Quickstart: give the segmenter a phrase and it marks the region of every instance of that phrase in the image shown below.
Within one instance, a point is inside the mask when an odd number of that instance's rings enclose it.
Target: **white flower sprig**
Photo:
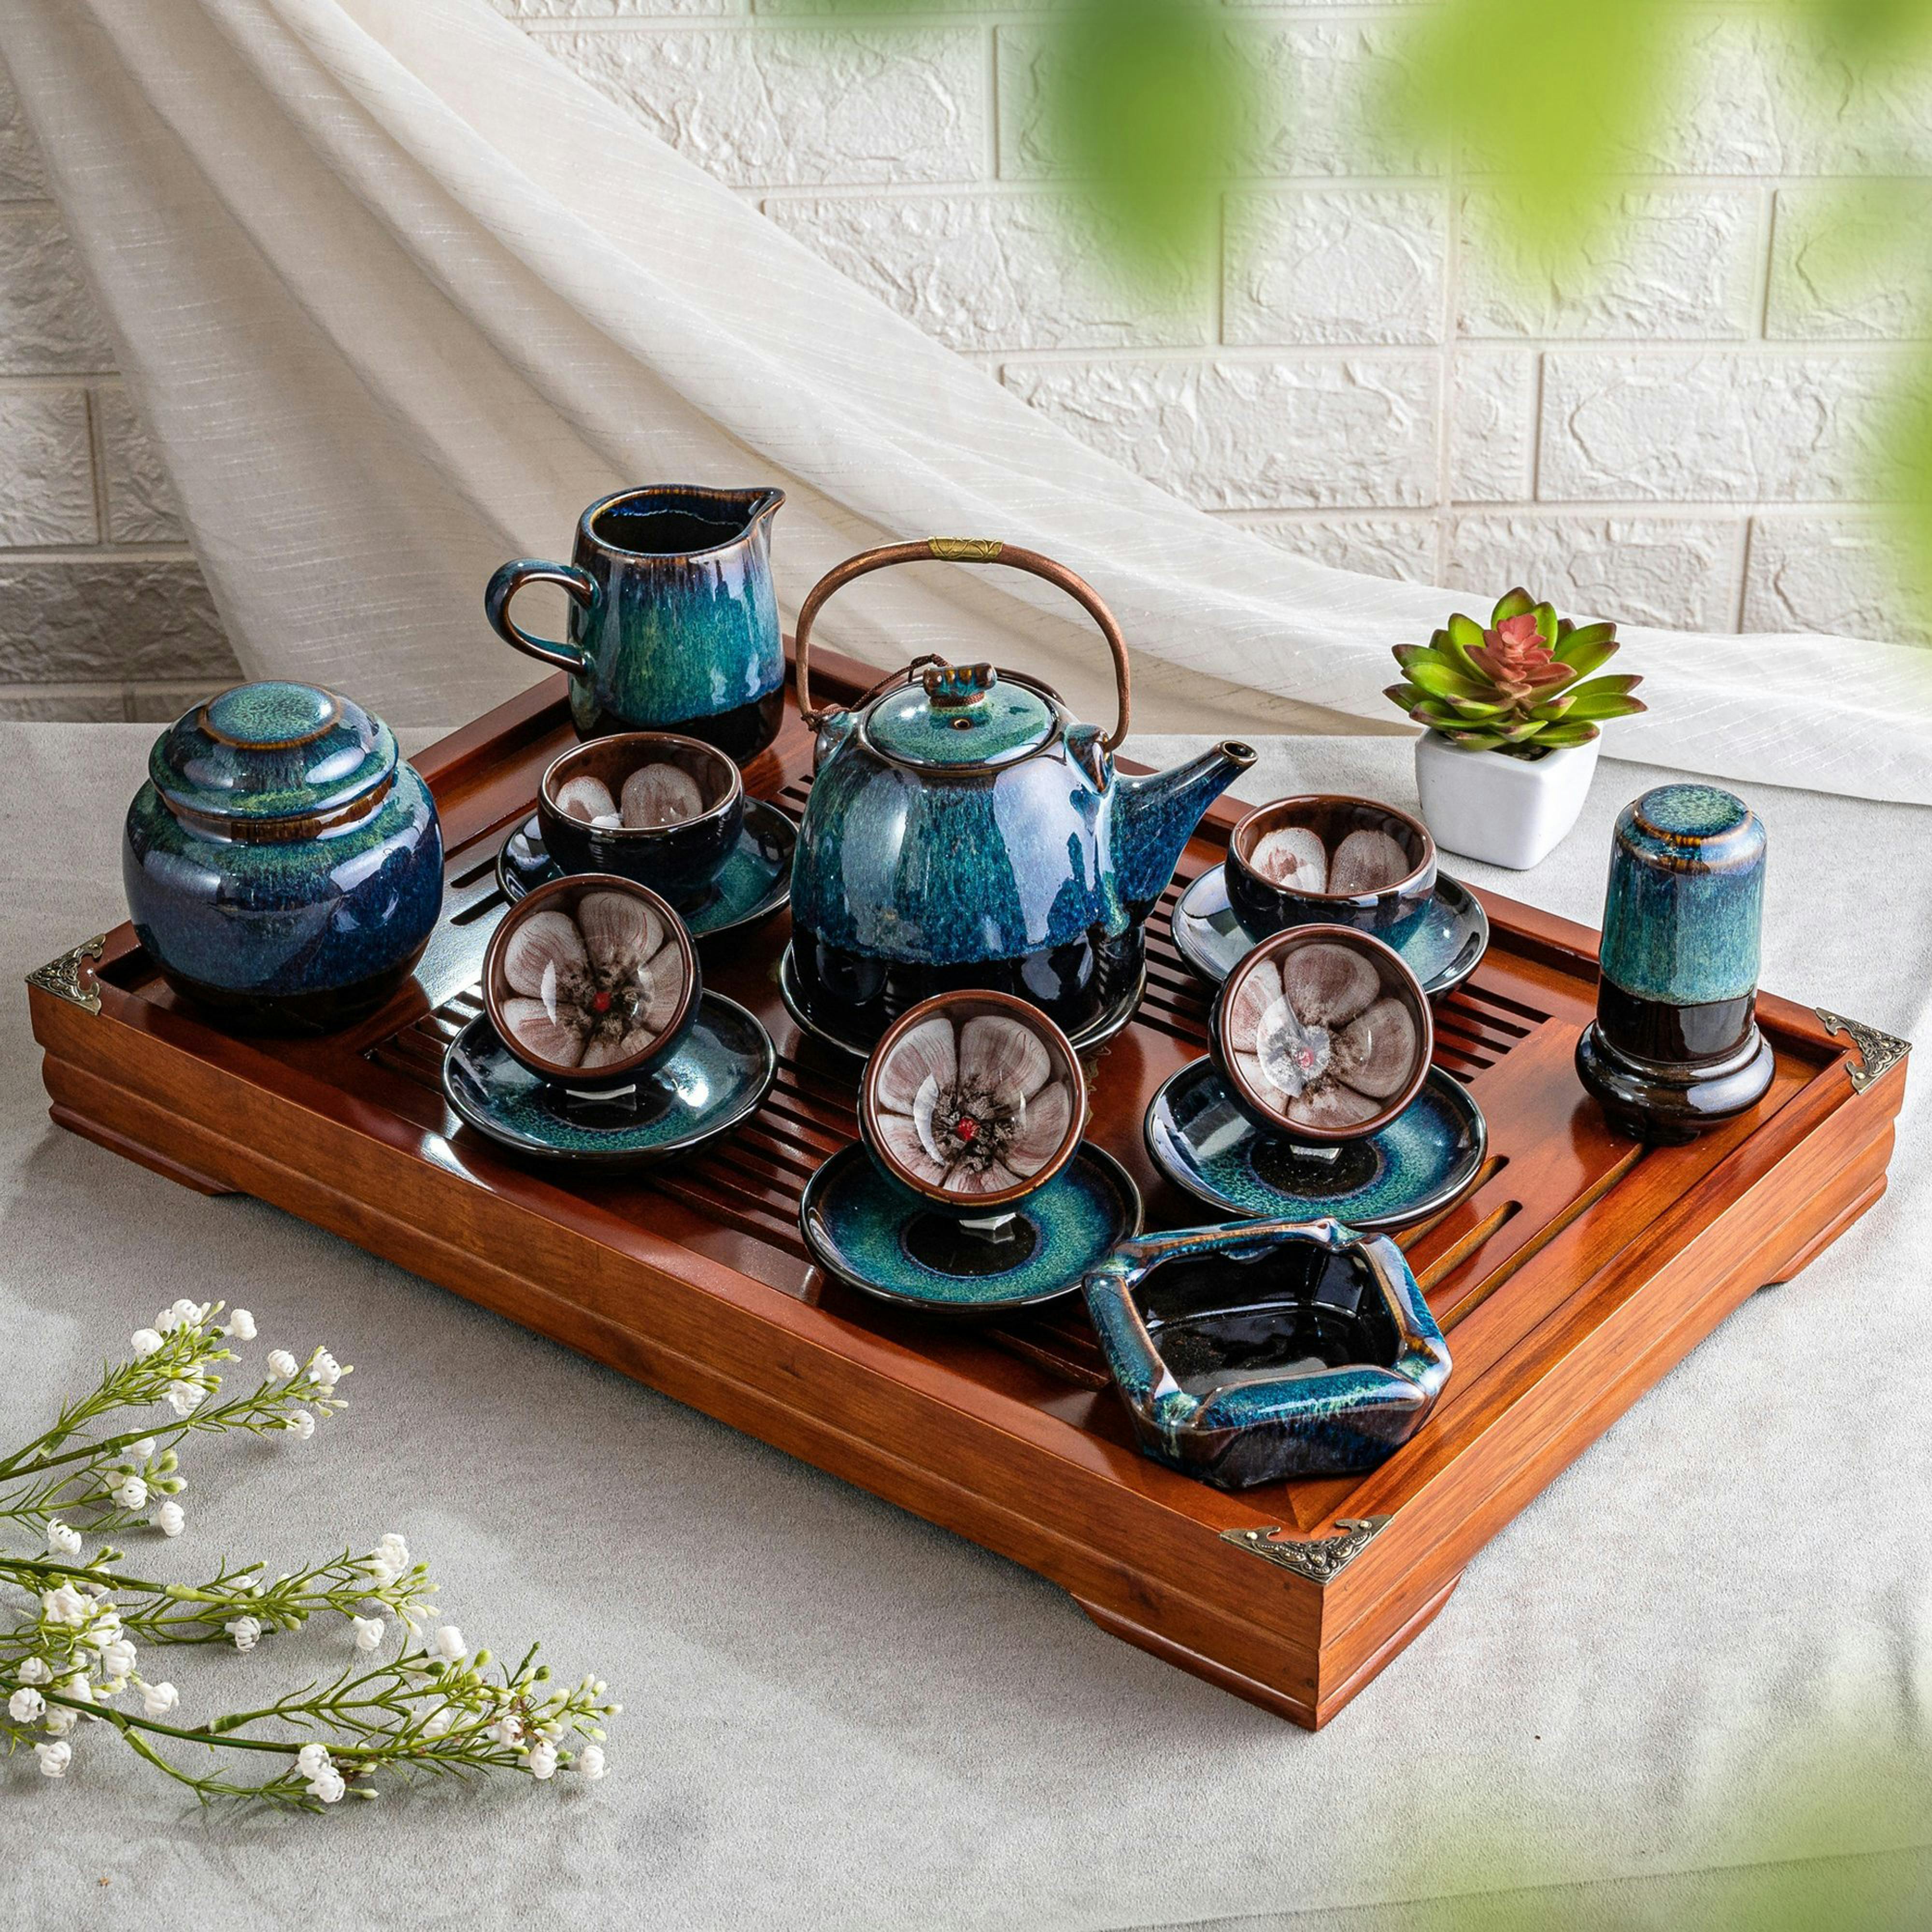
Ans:
[[[281,1350],[269,1358],[270,1374],[247,1394],[220,1400],[223,1380],[217,1365],[237,1360],[226,1341],[251,1340],[257,1331],[248,1310],[236,1308],[225,1325],[217,1322],[222,1305],[181,1300],[131,1336],[132,1360],[106,1366],[98,1388],[64,1410],[52,1429],[0,1462],[0,1521],[34,1528],[46,1539],[50,1552],[75,1554],[80,1529],[108,1532],[145,1520],[150,1504],[164,1534],[177,1534],[184,1513],[172,1500],[185,1486],[173,1444],[189,1431],[277,1433],[307,1440],[317,1422],[347,1407],[335,1388],[348,1370],[322,1347],[302,1362]],[[172,1412],[170,1418],[122,1434],[92,1435],[90,1429],[117,1410],[146,1408],[162,1402]]]
[[[224,1398],[217,1364],[237,1360],[225,1342],[256,1338],[251,1314],[182,1300],[131,1336],[132,1360],[105,1366],[99,1388],[64,1410],[52,1428],[0,1462],[0,1528],[30,1535],[32,1552],[0,1549],[0,1586],[20,1594],[11,1622],[0,1618],[0,1736],[11,1749],[30,1743],[44,1777],[64,1778],[75,1761],[72,1737],[82,1720],[109,1725],[141,1756],[206,1799],[235,1796],[319,1810],[351,1796],[374,1798],[380,1774],[507,1769],[546,1782],[565,1769],[591,1783],[605,1774],[603,1722],[620,1709],[594,1678],[555,1691],[533,1646],[513,1670],[496,1666],[450,1624],[419,1636],[436,1587],[400,1535],[268,1580],[262,1564],[226,1564],[202,1584],[165,1583],[128,1573],[120,1551],[104,1544],[88,1557],[84,1537],[145,1522],[166,1538],[184,1528],[178,1444],[191,1434],[239,1430],[303,1441],[347,1404],[335,1391],[350,1370],[320,1347],[302,1360],[280,1348],[267,1356],[268,1376],[247,1394]],[[251,1649],[266,1638],[299,1630],[318,1616],[344,1620],[356,1655],[338,1675],[256,1708],[185,1723],[175,1684],[141,1674],[141,1648],[190,1643]],[[170,1418],[121,1432],[105,1426],[116,1411],[166,1405]],[[236,1755],[212,1774],[188,1768],[172,1754],[178,1746]],[[111,1701],[132,1691],[139,1712]],[[397,1654],[377,1655],[393,1631]]]

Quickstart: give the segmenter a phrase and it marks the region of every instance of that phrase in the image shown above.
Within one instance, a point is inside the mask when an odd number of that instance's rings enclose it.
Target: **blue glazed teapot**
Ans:
[[[1024,998],[1052,1017],[1083,1051],[1110,1036],[1132,1018],[1144,982],[1144,925],[1205,809],[1256,756],[1249,746],[1229,741],[1176,770],[1133,778],[1117,774],[1112,754],[1127,730],[1130,698],[1126,646],[1116,621],[1092,589],[1071,572],[1037,553],[993,542],[934,539],[871,550],[838,565],[813,588],[796,627],[796,687],[803,720],[816,734],[814,772],[794,862],[792,940],[781,970],[781,989],[795,1017],[813,1034],[862,1054],[897,1015],[933,994],[962,987],[987,988]],[[812,623],[830,596],[857,578],[892,564],[934,560],[1004,564],[1039,576],[1073,596],[1096,620],[1113,655],[1119,714],[1112,734],[1073,720],[1050,687],[1016,672],[922,657],[881,682],[851,707],[812,708],[808,652]]]

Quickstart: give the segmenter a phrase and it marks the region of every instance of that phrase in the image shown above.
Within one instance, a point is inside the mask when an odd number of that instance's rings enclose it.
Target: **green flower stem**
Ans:
[[[164,1584],[99,1566],[91,1568],[50,1557],[20,1558],[0,1552],[0,1579],[37,1592],[41,1585],[82,1581],[158,1600],[148,1606],[117,1603],[115,1607],[125,1630],[151,1641],[172,1644],[224,1641],[220,1619],[225,1615],[253,1616],[266,1629],[292,1630],[299,1628],[319,1609],[350,1616],[364,1602],[378,1602],[406,1623],[413,1623],[434,1589],[420,1564],[388,1582],[380,1582],[347,1552],[330,1563],[261,1586],[241,1582],[261,1572],[260,1562],[226,1572],[207,1585]]]
[[[74,1698],[45,1687],[39,1687],[44,1701],[112,1724],[124,1732],[140,1730],[214,1748],[233,1748],[279,1754],[292,1759],[302,1748],[304,1740],[279,1741],[241,1737],[201,1728],[190,1729],[123,1712],[110,1706]],[[330,1756],[370,1755],[377,1748],[343,1745],[329,1744]],[[10,1692],[19,1686],[9,1684],[1,1686]]]
[[[198,1327],[187,1325],[170,1330],[162,1348],[150,1356],[109,1370],[98,1389],[66,1408],[52,1426],[0,1462],[0,1483],[30,1471],[30,1467],[52,1466],[46,1452],[58,1448],[92,1420],[115,1409],[158,1402],[169,1382],[200,1378],[217,1364],[237,1359],[228,1348],[206,1348],[207,1338]],[[152,1432],[142,1430],[128,1438],[133,1442]],[[84,1444],[80,1455],[93,1453]]]
[[[29,1462],[37,1444],[32,1444],[0,1466],[0,1482],[23,1479],[72,1462],[91,1461],[115,1455],[142,1441],[154,1439],[158,1451],[172,1445],[172,1441],[190,1430],[225,1424],[231,1415],[259,1400],[264,1393],[281,1394],[290,1386],[266,1381],[249,1394],[212,1407],[200,1407],[184,1416],[88,1442],[56,1455],[44,1455]]]
[[[34,1456],[36,1443],[0,1465],[0,1484],[40,1475],[59,1466],[105,1459],[146,1439],[155,1439],[158,1449],[170,1445],[188,1431],[250,1426],[250,1412],[279,1418],[282,1403],[319,1404],[327,1400],[320,1389],[303,1386],[300,1373],[287,1382],[265,1381],[250,1393],[225,1402],[200,1407],[183,1417],[83,1444],[58,1454]],[[68,1430],[41,1438],[64,1441],[74,1432]]]
[[[247,1798],[318,1812],[346,1794],[374,1797],[376,1772],[513,1771],[543,1781],[560,1769],[581,1770],[586,1782],[602,1775],[603,1723],[620,1710],[593,1677],[557,1690],[530,1648],[512,1671],[442,1634],[454,1658],[410,1647],[436,1586],[394,1534],[365,1556],[346,1549],[329,1560],[266,1580],[263,1563],[220,1564],[203,1581],[167,1583],[124,1572],[122,1551],[103,1541],[84,1562],[59,1552],[0,1553],[0,1594],[10,1586],[28,1599],[0,1616],[0,1750],[29,1742],[51,1708],[56,1726],[73,1714],[105,1723],[140,1757],[202,1798]],[[136,1360],[104,1365],[97,1389],[65,1406],[52,1427],[0,1460],[0,1522],[46,1540],[54,1516],[98,1537],[141,1518],[113,1496],[130,1472],[158,1498],[182,1489],[176,1445],[193,1432],[269,1434],[290,1426],[298,1406],[320,1421],[346,1406],[334,1384],[350,1370],[314,1348],[300,1367],[222,1401],[218,1365],[236,1360],[213,1321],[220,1306],[178,1304],[156,1321],[159,1344]],[[130,1684],[110,1674],[110,1634],[157,1645],[207,1644],[302,1628],[319,1610],[358,1619],[358,1640],[381,1634],[366,1622],[380,1609],[410,1633],[386,1661],[352,1658],[338,1673],[258,1708],[217,1714],[195,1725],[115,1708],[110,1700]],[[161,1404],[176,1384],[200,1391],[189,1412],[88,1438],[86,1432],[112,1411]],[[270,1774],[200,1773],[170,1759],[182,1747],[250,1752]],[[50,1615],[44,1597],[83,1586],[73,1622]],[[36,1718],[14,1720],[4,1705],[31,1687]],[[326,1750],[329,1772],[310,1777],[301,1763],[306,1744]],[[41,1766],[58,1774],[69,1761],[64,1748]]]

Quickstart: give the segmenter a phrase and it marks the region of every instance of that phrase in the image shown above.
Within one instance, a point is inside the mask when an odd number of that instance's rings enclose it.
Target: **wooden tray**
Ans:
[[[852,1068],[799,1037],[772,982],[785,921],[706,963],[706,980],[760,1013],[779,1047],[778,1082],[760,1119],[702,1157],[631,1180],[586,1180],[517,1162],[455,1124],[437,1085],[443,1046],[474,1012],[482,945],[502,906],[493,870],[503,834],[529,810],[543,765],[572,739],[558,679],[493,712],[417,760],[438,797],[450,855],[445,916],[412,987],[359,1030],[319,1042],[251,1042],[226,1036],[173,1000],[125,924],[33,974],[29,997],[55,1121],[190,1186],[261,1197],[1042,1574],[1113,1634],[1308,1726],[1324,1723],[1442,1608],[1472,1554],[1742,1299],[1800,1269],[1882,1193],[1904,1084],[1904,1042],[1768,995],[1759,1013],[1778,1053],[1774,1084],[1755,1113],[1688,1148],[1647,1150],[1611,1135],[1572,1072],[1572,1048],[1594,1005],[1594,934],[1486,893],[1492,948],[1468,984],[1438,1005],[1436,1059],[1480,1098],[1491,1146],[1480,1183],[1451,1210],[1402,1239],[1454,1354],[1455,1372],[1427,1426],[1374,1474],[1223,1493],[1148,1462],[1136,1452],[1077,1300],[1004,1328],[928,1324],[823,1280],[806,1261],[795,1214],[807,1175],[855,1134]],[[1155,1176],[1140,1136],[1144,1106],[1158,1083],[1204,1049],[1204,998],[1172,947],[1164,908],[1150,921],[1150,988],[1140,1015],[1094,1066],[1094,1138],[1124,1162],[1144,1191],[1150,1229],[1197,1225],[1204,1210]],[[794,714],[747,782],[796,814],[808,786],[810,742]],[[1218,808],[1186,852],[1183,879],[1220,860],[1235,811]],[[827,690],[849,698],[877,674],[830,659]]]

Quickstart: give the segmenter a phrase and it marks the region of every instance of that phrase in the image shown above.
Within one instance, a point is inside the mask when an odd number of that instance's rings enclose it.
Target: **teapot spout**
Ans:
[[[1113,855],[1123,897],[1136,921],[1142,920],[1166,887],[1189,839],[1207,809],[1234,779],[1253,764],[1257,754],[1247,744],[1229,740],[1188,764],[1165,772],[1117,779]]]

